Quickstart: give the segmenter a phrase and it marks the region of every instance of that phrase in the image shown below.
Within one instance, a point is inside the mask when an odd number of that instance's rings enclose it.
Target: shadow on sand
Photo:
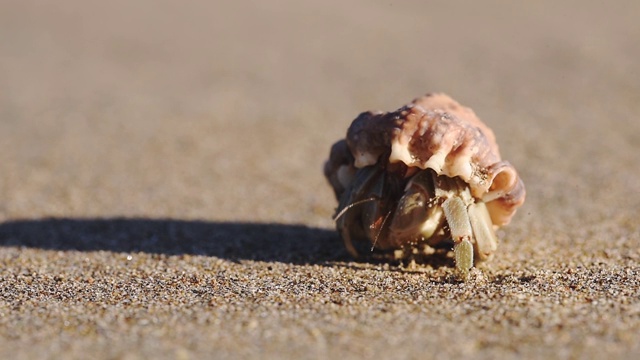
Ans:
[[[122,218],[89,219],[50,218],[44,219],[11,221],[0,224],[0,246],[12,246],[56,250],[131,252],[139,252],[172,255],[183,254],[213,256],[233,261],[244,260],[272,261],[299,264],[320,264],[333,261],[341,261],[350,259],[340,239],[335,231],[297,225],[194,221],[167,219]]]

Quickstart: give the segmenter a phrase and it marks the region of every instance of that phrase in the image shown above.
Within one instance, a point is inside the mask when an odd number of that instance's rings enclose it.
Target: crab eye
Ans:
[[[391,226],[390,228],[405,231],[410,231],[422,225],[428,217],[427,208],[428,197],[419,187],[411,187],[400,199],[396,208]]]

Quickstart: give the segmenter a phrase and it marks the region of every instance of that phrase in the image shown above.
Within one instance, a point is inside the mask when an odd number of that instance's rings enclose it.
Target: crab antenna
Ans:
[[[380,235],[382,231],[387,220],[391,214],[392,210],[391,212],[390,210],[384,218],[377,233],[371,248],[372,253],[374,249]]]
[[[333,221],[336,221],[341,217],[350,209],[355,206],[359,205],[366,202],[373,201],[377,200],[377,198],[373,196],[368,198],[352,203],[344,208],[335,216],[334,215]]]

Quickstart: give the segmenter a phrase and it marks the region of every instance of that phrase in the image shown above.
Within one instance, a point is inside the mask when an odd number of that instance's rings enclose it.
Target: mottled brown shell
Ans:
[[[332,149],[330,158],[325,165],[325,173],[338,197],[353,179],[356,169],[375,164],[379,161],[386,161],[390,164],[403,163],[410,168],[432,169],[439,175],[462,178],[468,184],[474,197],[485,202],[494,225],[500,226],[508,223],[525,198],[525,188],[514,167],[506,161],[502,161],[494,134],[472,111],[444,94],[428,94],[393,112],[366,112],[359,115],[353,122],[348,130],[346,139],[336,143]]]

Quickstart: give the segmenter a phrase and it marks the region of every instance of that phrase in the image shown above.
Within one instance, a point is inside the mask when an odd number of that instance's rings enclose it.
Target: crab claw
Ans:
[[[461,198],[456,195],[445,200],[442,206],[449,226],[452,239],[454,242],[454,250],[456,267],[460,274],[464,277],[468,276],[469,270],[473,265],[474,252],[471,240],[473,236],[471,223],[467,209]]]

